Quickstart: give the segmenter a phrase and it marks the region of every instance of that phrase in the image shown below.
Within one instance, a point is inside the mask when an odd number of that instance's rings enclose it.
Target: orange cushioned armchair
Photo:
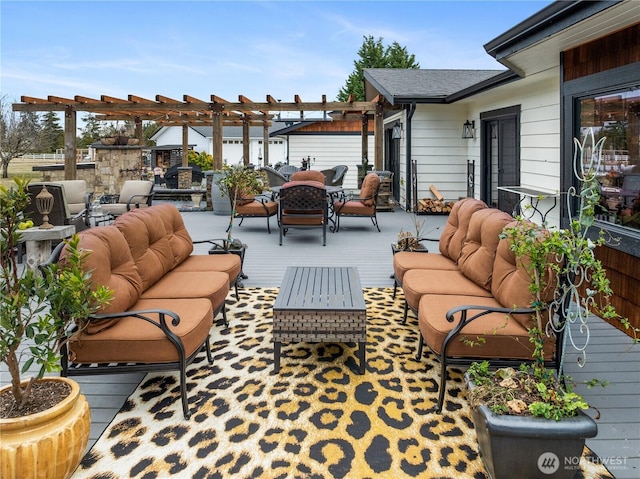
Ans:
[[[380,233],[376,213],[376,208],[377,200],[380,184],[380,179],[377,173],[369,173],[364,179],[361,188],[359,197],[352,197],[346,196],[341,198],[333,204],[336,221],[335,230],[338,233],[340,225],[340,218],[344,216],[349,217],[369,217],[376,228]]]

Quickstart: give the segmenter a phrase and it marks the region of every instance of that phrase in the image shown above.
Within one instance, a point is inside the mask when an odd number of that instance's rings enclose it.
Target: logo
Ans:
[[[560,465],[560,461],[557,455],[551,452],[545,452],[539,456],[537,463],[539,469],[543,474],[547,475],[554,474],[559,469]]]

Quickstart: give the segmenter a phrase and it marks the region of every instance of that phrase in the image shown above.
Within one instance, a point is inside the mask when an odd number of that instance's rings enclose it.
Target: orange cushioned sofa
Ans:
[[[83,267],[92,271],[91,281],[95,285],[106,285],[114,292],[113,301],[90,319],[88,326],[81,331],[71,331],[68,343],[63,348],[62,375],[66,376],[122,372],[178,369],[180,374],[181,397],[184,416],[189,418],[186,381],[186,367],[201,350],[205,349],[210,364],[212,359],[209,347],[209,335],[216,315],[221,314],[226,325],[225,301],[231,284],[240,273],[240,258],[234,254],[216,255],[193,255],[193,244],[177,208],[167,203],[146,208],[133,210],[118,217],[113,225],[92,228],[80,233],[80,248],[90,252]],[[64,260],[66,252],[62,243],[49,261]]]
[[[530,277],[522,263],[511,249],[510,239],[499,237],[505,228],[517,225],[510,215],[474,199],[464,199],[455,205],[440,240],[440,253],[399,252],[394,257],[394,274],[397,283],[401,284],[405,297],[405,322],[407,309],[416,312],[421,335],[416,358],[421,358],[425,344],[440,359],[441,371],[438,411],[443,408],[448,364],[468,364],[473,361],[487,359],[493,366],[517,364],[531,360],[533,346],[529,340],[529,330],[532,326],[533,296],[529,290]],[[550,365],[558,365],[560,337],[551,336],[544,342],[545,357]],[[548,303],[553,300],[553,287],[544,292],[543,301]],[[550,280],[549,285],[555,285],[555,281]]]

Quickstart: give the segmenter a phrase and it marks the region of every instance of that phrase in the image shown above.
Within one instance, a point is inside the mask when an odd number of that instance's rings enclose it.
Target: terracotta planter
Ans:
[[[67,378],[51,377],[43,380],[67,382],[71,388],[71,393],[63,401],[46,411],[18,418],[0,420],[0,476],[4,479],[40,478],[45,479],[65,479],[71,476],[84,454],[88,441],[91,420],[89,405],[76,382]],[[11,386],[5,386],[1,391]]]

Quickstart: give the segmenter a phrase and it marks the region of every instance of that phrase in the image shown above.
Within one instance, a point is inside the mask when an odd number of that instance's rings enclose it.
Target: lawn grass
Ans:
[[[39,181],[42,177],[42,172],[36,172],[32,170],[33,166],[41,165],[43,161],[20,159],[22,158],[17,158],[10,161],[8,168],[8,178],[0,178],[0,184],[4,185],[8,187],[15,184],[13,180],[14,177],[19,177],[23,176],[30,179],[33,181]]]

